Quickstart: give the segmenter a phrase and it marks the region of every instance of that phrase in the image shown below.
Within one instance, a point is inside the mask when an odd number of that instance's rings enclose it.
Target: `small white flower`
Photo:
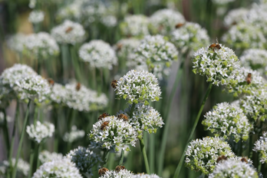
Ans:
[[[40,151],[39,158],[40,162],[43,164],[47,162],[49,162],[55,160],[59,160],[63,158],[63,155],[62,154],[53,152],[53,153],[46,151],[42,151],[41,153]]]
[[[29,171],[30,169],[30,165],[26,162],[20,158],[19,157],[17,165],[17,169],[18,173],[21,173],[20,176],[22,173],[23,177],[26,176],[24,177],[28,176]],[[1,165],[0,168],[0,173],[3,172],[3,175],[6,171],[8,167],[9,169],[10,165],[10,164],[8,160],[4,160],[6,161],[3,161],[3,168]],[[12,167],[16,166],[15,165],[16,160],[17,159],[13,158],[11,160]],[[2,167],[3,170],[1,170]]]
[[[26,35],[25,35],[21,33],[17,33],[17,34],[10,36],[7,41],[7,44],[10,49],[15,51],[19,53],[22,53],[24,48],[23,46],[25,38],[26,38]]]
[[[261,135],[260,139],[255,142],[255,146],[253,150],[253,151],[261,153],[260,154],[260,161],[262,164],[267,163],[267,132],[264,132],[262,136]]]
[[[148,175],[150,174],[138,174],[134,175],[130,178],[160,178],[158,175],[154,174]]]
[[[236,24],[244,21],[245,15],[248,13],[248,9],[242,8],[237,8],[239,9],[234,9],[229,11],[227,15],[225,16],[224,21],[225,26],[229,27]]]
[[[53,124],[46,122],[42,123],[39,121],[36,122],[36,123],[29,126],[27,126],[26,131],[29,135],[29,137],[38,143],[39,143],[44,139],[48,137],[52,137],[53,134],[55,130],[55,128]]]
[[[114,171],[110,171],[104,172],[106,173],[98,178],[133,178],[134,176],[134,174],[133,174],[129,171],[125,169],[121,170],[118,172]]]
[[[58,10],[56,18],[59,22],[60,21],[64,20],[69,19],[76,21],[80,21],[82,16],[82,14],[81,10],[83,1],[77,1],[77,0],[72,3],[68,4],[65,6],[64,6]]]
[[[36,24],[42,22],[44,19],[44,12],[39,10],[35,10],[31,12],[29,16],[29,21],[34,24]]]
[[[212,2],[218,5],[224,5],[230,3],[230,2],[234,2],[236,0],[212,0]]]
[[[85,133],[83,130],[78,130],[76,126],[73,125],[70,132],[69,133],[65,133],[63,137],[63,140],[67,142],[72,142],[80,138],[84,137]]]

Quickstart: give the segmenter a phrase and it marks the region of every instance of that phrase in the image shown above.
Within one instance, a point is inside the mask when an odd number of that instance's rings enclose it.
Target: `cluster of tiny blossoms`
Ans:
[[[239,161],[241,160],[231,159],[231,158],[217,164],[213,172],[209,176],[209,178],[249,178],[258,178],[258,175],[256,170],[250,165],[245,162]]]
[[[225,139],[229,139],[232,135],[237,143],[240,139],[244,140],[247,140],[249,136],[250,130],[252,129],[252,125],[249,122],[242,109],[236,106],[228,104],[229,103],[221,103],[212,108],[214,109],[205,114],[205,120],[202,121],[202,124],[209,130],[217,136],[223,137]]]
[[[102,144],[103,148],[115,150],[117,152],[121,151],[122,150],[128,151],[130,150],[129,145],[134,146],[137,139],[137,133],[134,129],[129,122],[125,121],[114,116],[110,116],[102,119],[97,122],[93,125],[93,128],[90,133],[89,136],[92,141]]]
[[[50,152],[45,150],[45,151],[40,152],[39,157],[40,162],[43,164],[47,162],[53,161],[54,160],[59,160],[63,158],[63,155],[62,154],[53,152],[53,153]]]
[[[244,21],[244,18],[245,16],[248,12],[248,10],[244,8],[239,8],[237,9],[236,9],[229,11],[229,13],[225,16],[224,21],[225,26],[229,27],[236,24]]]
[[[215,85],[226,84],[228,78],[232,73],[233,70],[239,67],[239,61],[233,50],[230,49],[219,44],[216,44],[220,46],[220,49],[216,48],[212,48],[208,46],[209,47],[199,49],[195,54],[195,57],[193,61],[193,71],[195,74],[199,74],[207,77],[207,82],[211,82]]]
[[[148,20],[146,16],[142,15],[133,15],[125,17],[125,18],[123,22],[121,22],[120,27],[121,32],[124,37],[135,37],[140,38],[149,34],[148,25]]]
[[[50,123],[46,122],[42,123],[40,121],[36,121],[36,123],[29,126],[28,125],[26,131],[29,135],[29,137],[36,141],[38,143],[39,143],[44,139],[48,137],[52,137],[53,133],[55,130],[54,125]]]
[[[74,124],[71,128],[71,131],[64,134],[63,139],[64,141],[68,142],[72,142],[80,138],[84,137],[85,133],[83,130],[78,130],[76,126]]]
[[[199,171],[200,171],[205,174],[208,174],[212,172],[216,166],[218,157],[222,156],[229,157],[234,157],[234,153],[232,152],[230,147],[228,143],[223,141],[220,138],[206,137],[201,140],[198,139],[191,142],[190,143],[186,151],[186,157],[185,161],[187,166],[194,170]]]
[[[18,160],[17,167],[17,171],[23,175],[23,177],[26,176],[24,177],[28,176],[28,173],[30,169],[30,165],[28,163],[23,160],[19,158]],[[3,166],[0,166],[0,177],[2,173],[4,176],[5,174],[5,173],[8,167],[9,169],[10,165],[10,162],[6,160],[4,161],[3,162]],[[11,160],[12,167],[14,167],[16,160],[17,159],[13,158]]]
[[[184,24],[180,24],[182,25],[181,27],[177,27],[171,34],[171,40],[179,50],[180,51],[183,53],[189,52],[191,53],[197,51],[199,48],[207,46],[210,42],[209,43],[210,40],[206,30],[202,28],[201,27],[200,25],[196,23],[187,22]]]
[[[26,37],[27,36],[21,33],[17,33],[17,34],[10,36],[7,40],[7,46],[12,50],[19,53],[22,53],[24,48],[23,45],[24,41]]]
[[[256,152],[259,152],[260,154],[260,161],[262,164],[267,163],[267,132],[263,133],[263,134],[258,141],[255,142],[255,146],[253,150]]]
[[[82,178],[82,177],[79,172],[79,170],[74,166],[76,165],[69,160],[70,159],[62,158],[64,159],[55,160],[48,162],[45,163],[41,166],[39,168],[34,174],[32,178],[56,177],[67,178],[71,178],[69,177],[76,178]]]
[[[44,12],[39,10],[35,10],[31,12],[29,16],[29,19],[28,19],[31,23],[36,24],[42,22],[44,19]]]
[[[118,80],[115,90],[116,93],[119,97],[129,101],[131,103],[143,103],[148,104],[149,101],[157,101],[160,99],[161,91],[158,82],[157,78],[152,74],[146,71],[138,71],[132,70],[128,72],[128,73]]]
[[[61,21],[64,20],[69,19],[77,21],[80,21],[82,16],[81,9],[80,11],[81,5],[83,1],[73,1],[75,2],[66,5],[59,9],[56,16],[57,21]]]
[[[134,177],[134,173],[133,175],[129,170],[124,169],[122,170],[118,171],[120,172],[114,171],[110,171],[104,172],[106,173],[98,178],[132,178]]]
[[[87,148],[81,147],[79,147],[75,149],[70,151],[67,155],[66,158],[67,158],[73,162],[78,169],[79,169],[80,173],[87,175],[92,175],[92,168],[97,165],[99,165],[102,161],[100,155],[95,154],[95,153]]]
[[[61,25],[57,26],[52,29],[51,34],[58,43],[65,44],[75,44],[80,43],[85,40],[86,34],[86,33],[82,25],[78,23],[73,22],[68,20],[65,20]]]
[[[184,23],[185,21],[184,17],[178,12],[171,9],[164,9],[156,11],[154,14],[153,13],[149,20],[149,27],[153,34],[158,34],[167,35],[175,29],[175,25],[180,23]]]
[[[92,40],[91,42],[84,44],[83,44],[79,50],[79,56],[83,61],[91,63],[90,64],[90,66],[98,68],[105,68],[112,69],[112,66],[116,64],[117,64],[117,59],[115,51],[112,48],[109,44],[101,40]]]

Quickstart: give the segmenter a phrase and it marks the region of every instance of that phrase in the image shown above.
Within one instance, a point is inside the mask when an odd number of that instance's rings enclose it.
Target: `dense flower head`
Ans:
[[[67,155],[66,158],[67,158],[72,161],[79,170],[81,174],[90,175],[92,175],[92,168],[97,165],[99,165],[102,161],[101,157],[89,149],[84,147],[79,147],[75,149],[70,151]]]
[[[18,34],[15,34],[11,36],[7,39],[7,45],[10,49],[16,51],[14,52],[22,53],[22,52],[24,48],[23,46],[25,38],[26,38],[26,35],[25,35],[21,33],[16,33]]]
[[[76,165],[69,160],[70,159],[62,158],[64,159],[50,161],[45,163],[41,166],[40,166],[38,170],[34,173],[33,178],[42,178],[46,177],[50,178],[54,177],[67,178],[82,178],[82,177],[79,172],[79,170],[74,166]]]
[[[71,131],[64,134],[63,139],[64,141],[68,142],[72,142],[80,138],[84,137],[85,133],[83,130],[76,129],[78,128],[74,125],[71,127]]]
[[[260,154],[260,161],[262,164],[267,163],[267,132],[264,132],[262,136],[261,135],[260,139],[255,142],[255,145],[253,150],[256,152],[259,152]]]
[[[265,48],[266,44],[266,39],[260,29],[254,26],[243,23],[239,23],[239,24],[232,26],[230,29],[222,38],[223,41],[233,48],[238,50],[242,50],[250,48]]]
[[[68,19],[76,21],[80,21],[82,16],[81,7],[83,1],[79,1],[75,0],[75,1],[60,8],[57,13],[56,16],[57,21],[60,21]]]
[[[42,22],[44,19],[44,12],[39,10],[35,10],[31,12],[29,16],[29,21],[34,24],[36,24]]]
[[[39,33],[26,36],[25,41],[24,39],[23,46],[24,48],[22,53],[30,57],[34,56],[33,57],[38,60],[47,59],[50,57],[53,57],[58,55],[59,53],[59,49],[58,45],[53,37],[48,34],[49,33],[43,32],[39,32]]]
[[[120,172],[114,171],[110,171],[104,172],[106,173],[98,178],[130,178],[134,177],[134,173],[133,175],[129,170],[124,169],[122,170],[118,171]]]
[[[231,105],[225,102],[226,103],[221,103],[216,105],[213,109],[212,111],[207,112],[205,116],[205,120],[202,121],[202,124],[216,136],[219,136],[224,138],[225,139],[230,139],[231,135],[235,140],[235,142],[237,142],[241,139],[243,140],[247,140],[249,136],[250,131],[252,128],[252,126],[241,108],[237,107],[238,106]]]
[[[52,152],[52,153],[48,151],[44,150],[45,151],[40,152],[39,157],[39,161],[43,164],[47,162],[49,162],[55,160],[59,160],[63,158],[63,155],[59,153]]]
[[[86,33],[82,25],[78,23],[73,22],[69,20],[65,20],[63,23],[57,26],[52,29],[51,34],[58,43],[67,44],[75,44],[80,43],[84,41],[86,36]]]
[[[240,56],[240,60],[243,66],[249,67],[254,70],[256,70],[262,74],[262,75],[266,75],[267,63],[267,50],[261,49],[249,49],[245,51],[244,51],[241,57]]]
[[[244,18],[247,13],[248,13],[248,9],[242,8],[237,8],[239,9],[234,9],[229,11],[227,15],[225,16],[224,21],[225,26],[229,27],[236,24],[244,21]]]
[[[185,20],[181,13],[178,12],[171,9],[162,9],[157,11],[153,14],[152,15],[149,20],[149,26],[154,35],[158,33],[163,35],[167,35],[174,30],[176,25],[180,23],[184,23],[185,21]]]
[[[224,161],[219,162],[216,166],[213,172],[209,176],[209,178],[249,178],[258,178],[258,175],[256,170],[251,165],[246,163],[239,160],[233,159],[232,160],[231,158]]]
[[[100,21],[101,18],[106,15],[107,10],[108,10],[103,2],[98,0],[91,0],[89,1],[83,1],[82,5],[81,6],[81,10],[83,18],[84,20],[85,18],[85,25],[88,26],[92,24],[93,23]]]
[[[41,123],[40,121],[36,121],[36,123],[31,125],[27,126],[26,131],[29,135],[30,138],[34,140],[38,143],[39,143],[44,139],[48,137],[52,137],[53,134],[55,130],[55,128],[53,124],[46,122]]]
[[[194,57],[195,55],[193,62],[193,71],[195,74],[199,74],[207,77],[207,82],[211,82],[215,85],[217,85],[226,84],[227,80],[232,73],[233,70],[239,67],[239,61],[233,50],[224,46],[220,44],[216,44],[220,46],[220,48],[221,49],[208,47],[199,49],[195,54]]]
[[[114,27],[116,26],[118,21],[116,17],[112,15],[107,15],[101,18],[101,23],[105,26],[109,28]]]
[[[91,42],[83,44],[79,50],[79,56],[83,61],[91,63],[90,64],[90,66],[98,68],[105,68],[112,69],[112,66],[117,64],[117,59],[115,51],[112,48],[109,44],[101,40],[92,40]]]
[[[181,24],[182,26],[174,30],[171,34],[171,40],[179,50],[180,51],[183,53],[187,52],[191,52],[191,53],[196,51],[200,48],[209,45],[210,41],[209,37],[206,30],[202,28],[201,27],[200,25],[196,23],[187,22],[183,24]]]
[[[152,74],[146,71],[140,71],[132,70],[118,80],[117,85],[115,89],[116,95],[120,96],[118,97],[129,101],[129,103],[143,103],[148,104],[149,101],[157,101],[160,99],[161,91],[158,82],[157,78]]]
[[[125,62],[126,60],[126,66],[132,68],[130,67],[134,67],[138,65],[138,63],[135,58],[135,52],[136,48],[140,45],[140,40],[133,38],[130,38],[126,39],[122,39],[118,41],[114,48],[115,48],[118,58],[122,60],[121,61]]]
[[[178,52],[175,46],[171,43],[167,41],[164,37],[160,35],[155,35],[157,36],[147,36],[142,40],[140,45],[139,46],[136,50],[136,61],[142,64],[143,63],[147,64],[148,70],[154,74],[160,79],[162,78],[162,74],[168,75],[169,72],[166,72],[171,65],[172,61],[177,60],[178,58]]]
[[[146,16],[142,15],[133,15],[129,16],[126,16],[123,22],[121,22],[120,27],[121,32],[124,37],[136,37],[140,38],[149,34],[148,25],[148,19]]]
[[[30,165],[26,162],[20,158],[18,159],[17,168],[17,173],[18,171],[19,175],[24,175],[21,177],[28,176],[28,174],[30,169]],[[2,165],[0,165],[0,177],[3,173],[4,176],[7,170],[10,166],[10,162],[8,160],[4,160]],[[12,167],[14,167],[16,160],[17,159],[13,158],[11,160]]]
[[[227,142],[223,141],[220,138],[206,137],[202,139],[203,140],[198,139],[191,141],[186,151],[186,157],[185,161],[187,166],[194,170],[199,171],[200,171],[205,174],[208,174],[212,172],[216,166],[218,157],[222,156],[229,157],[229,158],[234,156],[234,154],[231,150],[230,146]]]
[[[11,99],[12,97],[16,97],[19,99],[23,100],[34,99],[38,99],[40,102],[45,100],[50,92],[51,91],[48,83],[45,79],[38,75],[37,74],[34,70],[26,65],[20,64],[15,64],[15,65],[9,68],[5,69],[2,73],[0,77],[0,97],[8,97],[1,95],[1,92],[2,93],[10,95]]]
[[[93,125],[93,128],[89,134],[90,140],[101,144],[103,148],[110,149],[114,150],[114,151],[118,152],[122,150],[129,151],[130,149],[129,145],[134,146],[137,139],[137,133],[134,129],[130,124],[129,122],[125,121],[114,116],[109,116],[100,120]]]

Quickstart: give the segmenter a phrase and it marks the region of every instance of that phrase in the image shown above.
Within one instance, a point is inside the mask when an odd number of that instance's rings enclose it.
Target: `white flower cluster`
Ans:
[[[0,127],[4,122],[4,113],[0,111]],[[7,114],[6,117],[7,122],[12,122],[13,120],[14,119],[9,116]],[[1,103],[1,102],[0,101],[0,103]]]
[[[65,20],[61,25],[57,26],[52,29],[51,34],[58,43],[67,44],[75,44],[80,43],[84,41],[86,37],[86,33],[82,25],[78,23],[73,22],[69,20]]]
[[[125,62],[126,60],[126,66],[131,68],[137,66],[138,64],[138,63],[135,59],[135,52],[136,48],[140,45],[140,40],[134,38],[131,38],[127,39],[122,39],[119,41],[117,43],[114,48],[115,48],[118,58],[122,61],[120,62]]]
[[[129,101],[131,103],[143,103],[148,104],[149,101],[157,101],[160,99],[161,91],[158,82],[157,78],[152,74],[146,71],[138,71],[132,70],[128,72],[128,73],[118,80],[117,85],[115,89],[116,95],[120,96],[119,97]]]
[[[218,157],[223,156],[230,158],[230,157],[234,157],[234,153],[232,152],[230,147],[228,143],[224,141],[223,142],[220,138],[206,137],[202,139],[202,140],[198,139],[191,141],[186,151],[186,157],[185,161],[187,166],[194,170],[199,171],[200,171],[205,174],[208,174],[212,172],[217,162]]]
[[[134,173],[133,175],[129,170],[124,169],[122,170],[118,171],[120,172],[114,171],[110,171],[104,172],[106,173],[98,178],[132,178],[134,177]]]
[[[212,111],[207,112],[205,116],[205,120],[202,121],[202,124],[216,136],[223,137],[224,139],[228,139],[232,137],[234,138],[235,142],[237,142],[241,139],[245,141],[249,138],[249,134],[251,129],[252,129],[252,125],[249,122],[242,109],[236,106],[231,105],[225,102],[226,103],[221,103],[214,106]]]
[[[45,16],[43,11],[37,10],[35,10],[31,12],[29,16],[29,19],[28,19],[31,23],[36,24],[42,22],[44,20],[44,16]]]
[[[106,15],[107,10],[108,10],[103,2],[98,0],[92,0],[88,1],[83,1],[81,8],[82,16],[83,14],[83,19],[85,19],[85,22],[88,26],[92,24],[93,23],[100,21],[101,18]]]
[[[78,1],[76,0],[71,3],[64,6],[58,10],[56,17],[57,21],[61,21],[63,20],[70,19],[76,21],[80,21],[82,16],[81,7],[83,1]]]
[[[81,174],[92,175],[92,168],[95,166],[99,165],[102,161],[100,155],[95,154],[95,153],[87,148],[81,147],[79,147],[75,149],[70,151],[67,155],[66,158],[67,158],[72,161],[79,170]]]
[[[169,73],[169,69],[168,69],[171,65],[172,61],[177,60],[178,58],[178,52],[175,46],[171,43],[164,39],[164,37],[160,35],[155,35],[157,36],[147,36],[142,40],[140,45],[139,46],[136,50],[136,60],[140,63],[146,63],[148,67],[149,71],[153,72],[160,80],[162,78],[162,74],[168,75]]]
[[[248,12],[248,10],[244,8],[237,8],[239,9],[234,9],[229,11],[229,13],[225,16],[224,21],[224,23],[226,27],[231,27],[231,26],[244,21],[244,18],[245,16]]]
[[[156,133],[157,129],[162,127],[164,123],[161,116],[160,116],[159,112],[152,107],[148,105],[144,105],[143,103],[140,103],[134,106],[136,107],[133,110],[133,114],[131,118],[129,118],[129,121],[132,126],[138,131],[140,130],[149,132],[150,133]],[[129,114],[129,113],[131,109],[132,105],[127,109],[126,113]]]
[[[112,69],[112,66],[117,64],[117,59],[115,51],[112,48],[109,44],[101,40],[92,40],[91,42],[84,44],[83,44],[79,50],[79,56],[83,61],[91,63],[90,64],[90,66],[98,68],[105,68]]]
[[[118,21],[116,17],[112,15],[109,15],[105,16],[101,18],[101,22],[104,26],[109,27],[115,27],[117,25],[117,21]]]
[[[26,37],[27,36],[21,33],[17,33],[17,34],[10,36],[7,41],[7,44],[10,49],[16,51],[14,52],[22,53],[24,48],[23,43],[24,45],[24,41]]]
[[[260,29],[254,26],[246,24],[247,23],[239,23],[239,24],[232,26],[228,32],[222,37],[222,41],[226,43],[230,46],[235,49],[242,50],[250,48],[261,48],[259,49],[265,48],[266,44],[266,39],[264,36],[264,35]]]
[[[58,55],[59,53],[59,48],[57,43],[52,36],[45,32],[39,32],[39,33],[26,36],[23,42],[23,48],[24,46],[23,53],[26,55],[30,57],[35,56],[33,57],[37,59],[40,60],[48,59],[49,57],[53,57]]]
[[[53,153],[50,152],[45,150],[45,151],[40,152],[39,157],[39,161],[43,164],[47,162],[49,162],[55,160],[59,160],[63,158],[63,155],[62,154],[53,152]]]
[[[79,172],[79,171],[75,166],[70,160],[65,158],[66,159],[55,160],[48,162],[44,163],[34,174],[32,178],[56,177],[65,178],[82,178],[82,177]]]
[[[46,122],[41,123],[40,121],[36,121],[36,123],[29,126],[27,126],[26,131],[28,133],[30,138],[31,138],[38,143],[39,143],[44,139],[48,137],[52,137],[53,134],[55,130],[55,128],[53,124]]]
[[[19,158],[18,160],[17,167],[17,172],[21,173],[24,176],[22,177],[26,176],[24,177],[28,176],[29,171],[30,169],[30,165],[26,162],[23,160]],[[1,175],[1,174],[5,174],[5,173],[8,167],[9,169],[10,165],[10,164],[8,160],[4,160],[6,161],[3,161],[3,166],[0,166],[0,177]],[[11,159],[12,167],[14,167],[16,160],[17,159],[13,158]]]
[[[174,30],[176,25],[180,23],[184,23],[185,21],[184,17],[178,12],[171,9],[164,9],[156,11],[154,14],[153,13],[149,20],[149,26],[153,34],[158,34],[167,35]]]
[[[125,18],[123,22],[121,22],[120,27],[121,32],[124,37],[134,37],[141,38],[149,34],[148,25],[148,19],[146,16],[142,15],[133,15],[125,17]]]
[[[202,28],[201,27],[200,25],[196,23],[187,22],[183,24],[180,25],[182,25],[181,27],[177,27],[171,34],[171,40],[176,47],[183,53],[190,52],[191,54],[199,49],[199,48],[207,46],[210,42],[210,40],[206,30]]]
[[[109,116],[100,120],[93,125],[93,128],[90,133],[89,136],[92,141],[102,144],[103,148],[115,150],[117,152],[121,151],[122,150],[129,151],[130,149],[129,145],[134,146],[136,142],[137,138],[137,133],[134,129],[128,122],[118,118],[114,116]]]
[[[231,159],[231,158],[217,164],[214,170],[214,172],[209,175],[209,178],[249,178],[258,178],[258,175],[256,170],[250,165],[245,162],[239,161],[241,160]]]
[[[241,64],[244,66],[249,67],[254,70],[256,70],[262,74],[262,75],[266,75],[267,63],[267,50],[259,49],[249,49],[245,51],[244,51],[241,57],[240,58]]]
[[[211,82],[215,85],[226,84],[228,78],[232,73],[233,70],[239,67],[239,61],[233,50],[230,49],[219,44],[216,45],[219,45],[219,50],[217,47],[213,48],[208,46],[209,47],[199,49],[195,54],[195,57],[193,61],[193,71],[195,74],[199,74],[207,77],[207,82]]]
[[[65,133],[63,137],[63,140],[67,142],[72,142],[80,138],[84,137],[85,133],[83,130],[78,130],[76,126],[74,125],[71,127],[71,131],[69,133]]]
[[[262,164],[267,163],[267,132],[264,132],[262,136],[261,135],[260,139],[255,142],[255,146],[253,150],[256,152],[259,152],[260,154],[260,161]]]
[[[43,78],[35,73],[32,68],[28,67],[27,65],[19,64],[15,64],[13,67],[5,69],[1,75],[0,78],[0,94],[2,93],[9,93],[11,94],[10,98],[14,97],[13,95],[18,98],[22,100],[34,99],[35,98],[39,100],[39,102],[45,100],[47,96],[50,92],[51,91],[48,82]],[[4,97],[0,95],[0,99],[2,97]]]
[[[224,5],[230,3],[230,2],[234,2],[236,0],[212,0],[212,2],[218,5]]]
[[[154,174],[148,175],[150,174],[138,174],[134,175],[130,178],[160,178],[158,175]]]

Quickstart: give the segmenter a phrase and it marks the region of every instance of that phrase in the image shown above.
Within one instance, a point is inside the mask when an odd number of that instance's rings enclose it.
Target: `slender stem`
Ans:
[[[150,170],[147,157],[145,146],[144,141],[142,138],[139,138],[139,142],[140,142],[141,149],[143,156],[145,164],[145,166],[147,174],[150,174]]]
[[[202,102],[201,106],[196,119],[195,121],[189,137],[187,143],[185,147],[182,155],[180,159],[179,163],[175,172],[174,178],[178,178],[183,164],[186,151],[186,150],[188,146],[188,145],[192,139],[197,125],[201,115],[207,99],[212,88],[212,83],[210,83],[210,84]]]
[[[260,174],[262,165],[260,159],[260,155],[257,157],[259,157],[259,161],[258,170],[258,174],[259,172]]]
[[[154,173],[154,169],[155,155],[155,136],[154,134],[150,134],[149,147],[149,160],[151,173]]]
[[[4,109],[2,109],[2,111],[4,115],[4,123],[3,127],[4,133],[5,144],[7,153],[7,155],[10,155],[10,142],[9,138],[8,125],[7,121],[6,110]]]
[[[28,116],[30,108],[30,105],[31,101],[29,101],[27,108],[26,114],[24,120],[22,132],[20,138],[18,149],[16,157],[16,159],[13,171],[12,172],[12,178],[15,178],[16,176],[17,168],[18,160],[20,156],[22,145],[24,138],[25,133],[26,131],[26,127],[28,120]]]
[[[119,165],[123,165],[124,155],[124,150],[122,150],[121,153],[120,162],[119,160]]]
[[[42,142],[38,143],[35,144],[34,154],[34,158],[33,163],[32,172],[33,174],[36,170],[38,165],[39,158],[38,160],[39,156],[40,146]]]

